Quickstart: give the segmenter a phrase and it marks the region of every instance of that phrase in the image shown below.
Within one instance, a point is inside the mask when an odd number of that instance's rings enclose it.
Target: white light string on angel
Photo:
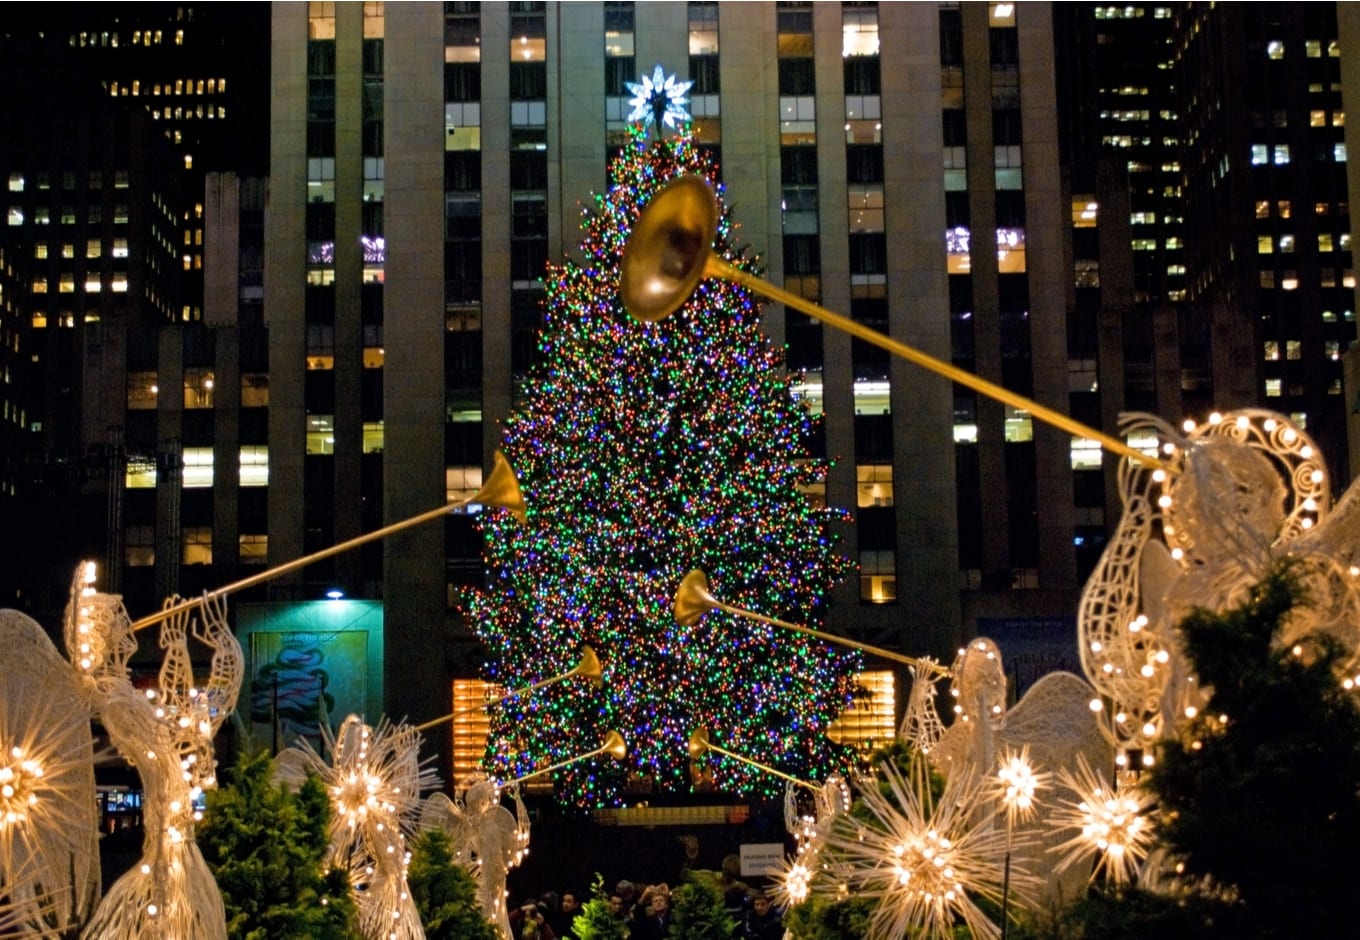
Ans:
[[[617,761],[626,757],[627,747],[621,734],[611,730],[599,747],[509,781],[498,782],[478,772],[465,781],[461,798],[453,799],[442,793],[434,793],[426,800],[421,814],[420,829],[436,828],[449,836],[455,861],[470,869],[477,882],[477,901],[484,915],[506,938],[512,936],[506,905],[506,878],[510,870],[519,865],[528,852],[530,829],[527,811],[520,796],[519,785],[527,780],[603,754]],[[515,807],[514,815],[501,804],[501,793],[508,789]]]
[[[405,843],[417,829],[422,792],[439,784],[433,768],[419,758],[420,734],[414,728],[381,720],[375,728],[356,715],[348,715],[335,733],[322,726],[323,739],[332,759],[325,760],[304,737],[275,757],[275,780],[296,790],[311,772],[326,785],[332,807],[326,865],[348,871],[356,892],[360,932],[369,940],[424,940],[424,931],[406,878],[410,857]]]
[[[1101,696],[1092,705],[1103,711],[1105,729],[1124,763],[1133,755],[1141,767],[1155,762],[1155,743],[1204,707],[1208,690],[1200,688],[1176,635],[1176,625],[1195,606],[1219,612],[1239,602],[1273,565],[1290,558],[1308,597],[1287,619],[1278,643],[1307,651],[1306,637],[1325,632],[1350,653],[1338,663],[1345,680],[1355,681],[1360,643],[1360,491],[1353,484],[1334,507],[1322,458],[1308,435],[1283,416],[1261,409],[1245,409],[1186,424],[1181,434],[1153,415],[1130,415],[1124,420],[1127,433],[1156,439],[1167,468],[1150,473],[1123,462],[1119,480],[1124,513],[1081,598],[1078,623],[1082,668]]]
[[[68,654],[112,742],[139,774],[142,783],[145,833],[141,860],[115,882],[101,902],[82,936],[92,940],[126,940],[143,937],[187,937],[226,940],[225,914],[220,891],[193,837],[203,791],[216,787],[216,765],[213,742],[218,729],[234,709],[243,676],[243,652],[225,620],[225,600],[206,598],[192,607],[167,598],[167,615],[161,618],[159,644],[164,653],[155,688],[135,688],[126,662],[135,648],[132,625],[119,597],[100,593],[94,587],[93,564],[79,569],[66,614],[65,631]],[[194,679],[189,648],[190,639],[211,651],[210,674],[201,684]]]
[[[64,933],[88,920],[99,899],[98,811],[94,777],[94,752],[90,724],[90,706],[76,677],[40,625],[17,610],[0,610],[0,649],[4,649],[5,667],[0,672],[0,898],[6,898],[5,926],[0,933]]]
[[[799,798],[803,789],[800,781],[788,781],[785,793],[785,827],[795,840],[795,852],[781,861],[770,875],[774,900],[784,909],[801,905],[809,897],[813,879],[817,877],[823,864],[822,852],[837,817],[850,811],[853,797],[849,783],[840,774],[831,774],[820,786],[812,788],[812,811],[809,815],[801,811]]]
[[[1008,708],[1007,675],[1001,649],[990,638],[978,637],[962,648],[951,667],[954,721],[927,756],[937,770],[948,777],[960,772],[994,780],[1014,755],[1023,754],[1030,766],[1052,771],[1075,764],[1079,759],[1098,767],[1113,766],[1114,748],[1105,736],[1099,718],[1088,706],[1095,693],[1088,682],[1064,670],[1045,674],[1035,681],[1016,704]],[[1062,840],[1049,824],[1052,806],[1045,802],[1032,808],[1029,836],[1010,851],[1015,863],[1031,871],[1046,873],[1036,895],[1042,902],[1074,897],[1084,886],[1085,874],[1078,871],[1053,872],[1046,854]],[[994,809],[1005,808],[1005,789],[990,794]],[[1008,817],[1012,824],[1019,819],[1011,813]]]

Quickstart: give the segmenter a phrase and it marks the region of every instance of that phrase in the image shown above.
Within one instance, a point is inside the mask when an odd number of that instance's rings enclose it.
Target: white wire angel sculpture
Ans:
[[[355,887],[361,933],[372,940],[424,940],[424,931],[406,880],[409,857],[405,842],[414,830],[421,791],[437,785],[436,773],[419,758],[420,734],[412,727],[382,720],[376,728],[365,724],[360,716],[348,715],[333,735],[327,726],[322,727],[323,740],[332,757],[328,763],[305,739],[279,753],[275,762],[274,779],[293,788],[300,787],[309,772],[317,775],[325,784],[333,804],[327,865],[349,871]]]
[[[1360,641],[1360,491],[1353,485],[1333,508],[1322,458],[1307,435],[1282,416],[1260,409],[1243,409],[1188,426],[1183,436],[1152,415],[1131,415],[1124,422],[1126,432],[1154,436],[1167,469],[1148,472],[1124,461],[1119,468],[1124,515],[1082,594],[1078,619],[1083,672],[1108,703],[1105,731],[1122,754],[1142,750],[1145,765],[1153,760],[1153,744],[1203,707],[1207,697],[1187,661],[1175,627],[1196,606],[1219,612],[1240,602],[1275,564],[1292,558],[1308,599],[1285,622],[1279,644],[1306,652],[1309,635],[1328,633],[1352,653],[1339,664],[1346,676],[1354,678]]]
[[[510,791],[516,810],[513,814],[500,802],[500,789],[496,781],[479,774],[467,780],[461,801],[454,800],[442,793],[434,793],[426,800],[421,819],[421,829],[439,829],[449,836],[456,860],[472,870],[478,884],[477,899],[484,916],[507,938],[512,935],[505,902],[505,886],[508,872],[518,864],[527,852],[529,837],[528,815],[517,786]]]
[[[5,651],[5,668],[0,673],[0,898],[6,899],[6,928],[32,936],[61,935],[88,919],[98,901],[100,888],[97,814],[89,708],[78,682],[42,627],[19,611],[0,609],[0,648]]]
[[[947,777],[962,773],[986,779],[996,776],[1006,755],[1023,752],[1035,767],[1056,772],[1082,761],[1093,767],[1113,767],[1114,749],[1104,736],[1098,716],[1089,708],[1096,691],[1078,676],[1067,672],[1052,672],[1037,679],[1017,704],[1007,708],[1007,678],[1000,648],[988,638],[976,638],[963,648],[951,668],[955,720],[929,755],[934,767]],[[1052,872],[1036,894],[1045,899],[1077,896],[1086,882],[1086,873],[1078,870],[1053,872],[1046,855],[1062,840],[1047,826],[1053,807],[1042,801],[1035,806],[1032,822],[1033,837],[1014,845],[1014,863],[1033,872]]]
[[[126,663],[136,645],[122,599],[94,590],[92,565],[78,573],[65,623],[68,654],[96,707],[112,742],[137,771],[142,782],[145,833],[142,859],[111,886],[82,935],[89,940],[126,940],[143,937],[193,937],[197,940],[226,940],[225,914],[220,891],[194,839],[195,822],[202,817],[197,805],[204,791],[216,787],[213,737],[235,707],[243,675],[243,652],[226,622],[225,600],[205,594],[200,605],[184,605],[177,596],[167,600],[158,640],[164,653],[156,689],[135,689]],[[188,644],[191,639],[212,650],[210,675],[202,685],[194,680]]]

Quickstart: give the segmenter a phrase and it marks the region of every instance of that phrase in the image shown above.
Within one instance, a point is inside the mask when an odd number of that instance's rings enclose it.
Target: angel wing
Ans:
[[[449,839],[453,862],[468,867],[472,862],[472,842],[473,836],[471,824],[462,806],[441,791],[428,796],[422,805],[418,826],[421,831],[432,829],[445,833]]]
[[[8,897],[12,922],[17,925],[36,925],[45,919],[62,929],[86,921],[99,897],[100,873],[90,713],[78,680],[40,625],[18,611],[0,609],[0,649],[4,649],[5,665],[0,671],[0,769],[11,795],[0,804],[0,897]]]

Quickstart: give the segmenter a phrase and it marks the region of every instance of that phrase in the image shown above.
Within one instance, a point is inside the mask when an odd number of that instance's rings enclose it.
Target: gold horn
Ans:
[[[711,745],[707,729],[701,726],[695,729],[688,738],[687,752],[691,760],[698,760],[710,749]]]
[[[798,632],[830,643],[855,649],[890,660],[929,670],[941,675],[949,675],[948,671],[930,659],[914,657],[818,630],[769,617],[721,602],[709,592],[706,575],[700,569],[694,569],[685,576],[677,592],[674,608],[677,623],[683,626],[693,625],[707,610],[716,609],[735,616]]]
[[[506,509],[520,522],[526,522],[526,506],[515,474],[504,454],[498,448],[493,455],[493,469],[483,484],[469,502],[485,505],[495,506]]]
[[[591,646],[583,645],[580,659],[577,666],[572,670],[572,674],[578,675],[588,679],[597,688],[601,688],[603,684],[602,675],[603,671],[599,658]]]
[[[800,779],[769,766],[723,748],[711,742],[707,729],[701,726],[695,729],[689,737],[687,750],[691,760],[697,760],[710,750],[794,784],[816,791],[821,789],[818,785]]]
[[[602,754],[607,754],[617,760],[621,760],[627,755],[627,748],[625,740],[619,732],[611,730],[607,733],[603,743],[600,747],[593,750],[543,768],[534,771],[528,774],[497,784],[502,788],[516,784],[528,779],[554,771],[583,760]]]
[[[1094,440],[1107,450],[1156,469],[1170,469],[1160,461],[1074,419],[829,310],[738,269],[712,254],[718,216],[717,199],[705,179],[693,175],[676,178],[663,187],[645,208],[627,239],[620,270],[619,297],[630,314],[638,320],[655,323],[679,309],[704,277],[715,277],[735,283],[983,394],[1028,413],[1075,436]]]
[[[620,267],[620,293],[631,315],[647,323],[664,319],[684,303],[707,273],[706,263],[716,231],[718,216],[716,200],[707,184],[698,176],[685,176],[674,179],[655,195],[631,232]]]
[[[440,519],[453,510],[475,504],[505,508],[521,522],[526,520],[525,505],[516,477],[502,452],[498,449],[493,456],[493,468],[481,488],[470,497],[450,502],[438,508],[427,511],[308,555],[292,560],[194,598],[183,601],[134,622],[130,627],[134,632],[153,625],[181,612],[198,607],[207,599],[213,599],[254,586],[337,554],[426,522]]]
[[[585,677],[598,689],[602,686],[602,668],[599,660],[592,648],[587,645],[582,647],[581,657],[576,666],[562,673],[552,676],[526,687],[513,690],[496,699],[455,711],[415,726],[414,730],[423,731],[438,725],[475,712],[486,709],[514,698],[523,696],[550,685],[577,675]]]
[[[707,611],[715,607],[716,601],[710,592],[707,578],[704,572],[698,569],[692,569],[682,580],[677,590],[673,607],[675,620],[679,626],[690,626],[697,622]]]

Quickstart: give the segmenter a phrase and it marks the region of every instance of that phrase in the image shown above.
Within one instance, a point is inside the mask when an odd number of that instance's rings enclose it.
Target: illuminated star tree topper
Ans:
[[[666,75],[661,65],[657,63],[651,76],[643,76],[641,82],[626,82],[625,86],[634,96],[628,101],[632,109],[628,117],[629,122],[640,122],[644,128],[655,125],[674,129],[677,125],[689,122],[691,116],[685,106],[690,102],[685,93],[694,85],[692,81],[679,82],[674,75]]]

